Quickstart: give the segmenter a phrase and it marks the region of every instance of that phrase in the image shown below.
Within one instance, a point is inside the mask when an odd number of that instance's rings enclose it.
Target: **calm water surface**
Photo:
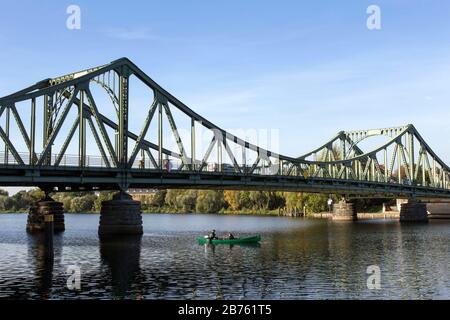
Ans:
[[[397,221],[373,220],[354,223],[274,217],[204,215],[144,215],[144,236],[137,238],[124,238],[113,241],[99,241],[97,234],[99,214],[66,214],[66,232],[55,237],[54,261],[46,261],[41,237],[25,233],[26,214],[0,214],[0,297],[27,299],[66,299],[71,298],[94,299],[102,298],[153,299],[392,299],[450,298],[450,221],[432,221],[426,225],[400,225]],[[232,231],[235,235],[262,234],[261,245],[256,247],[222,245],[201,247],[195,238],[213,228],[221,232]],[[67,288],[67,268],[70,264],[81,267],[81,291],[72,291]],[[381,290],[369,290],[366,285],[367,277],[366,270],[369,265],[378,265],[381,269]]]

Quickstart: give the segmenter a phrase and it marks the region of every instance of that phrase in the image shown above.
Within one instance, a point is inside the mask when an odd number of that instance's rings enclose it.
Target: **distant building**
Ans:
[[[156,193],[159,190],[155,189],[129,189],[128,192],[132,197],[134,201],[143,201],[144,199],[148,200],[152,198]]]

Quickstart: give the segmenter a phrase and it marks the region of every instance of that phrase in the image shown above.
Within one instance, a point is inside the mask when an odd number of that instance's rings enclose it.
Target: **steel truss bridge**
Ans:
[[[108,64],[43,81],[0,99],[0,141],[4,150],[0,154],[0,186],[37,186],[45,190],[62,191],[143,188],[196,188],[274,190],[334,193],[350,196],[410,197],[450,197],[450,169],[432,150],[413,125],[372,130],[341,132],[318,148],[300,157],[291,157],[271,152],[225,131],[192,110],[156,83],[127,58],[122,58]],[[148,100],[133,104],[130,96],[134,89],[134,81],[149,94]],[[383,137],[385,141],[370,151],[361,150],[361,142],[375,136]],[[209,133],[207,148],[200,149],[196,136],[200,128]],[[181,137],[179,126],[183,121],[189,129],[188,137]],[[172,148],[167,147],[168,134],[176,142]],[[141,124],[135,131],[132,127],[136,123]],[[88,154],[94,148],[95,155]]]

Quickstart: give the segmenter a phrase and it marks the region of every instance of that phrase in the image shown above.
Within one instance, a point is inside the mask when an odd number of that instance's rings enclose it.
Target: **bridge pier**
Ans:
[[[357,214],[356,209],[353,203],[347,202],[345,200],[341,200],[340,202],[333,205],[333,207],[332,220],[345,221],[356,221],[357,219]]]
[[[428,222],[428,215],[426,203],[413,199],[408,199],[408,202],[401,204],[400,215],[400,222]]]
[[[26,230],[31,233],[36,232],[44,232],[45,228],[45,215],[53,215],[54,232],[60,232],[65,230],[65,224],[63,203],[55,201],[47,193],[44,199],[39,200],[35,204],[30,207],[28,215]]]
[[[134,201],[128,193],[121,191],[114,195],[113,199],[108,201],[103,201],[101,205],[100,220],[98,233],[100,237],[114,235],[141,235],[143,232],[141,210],[141,206],[139,201]]]

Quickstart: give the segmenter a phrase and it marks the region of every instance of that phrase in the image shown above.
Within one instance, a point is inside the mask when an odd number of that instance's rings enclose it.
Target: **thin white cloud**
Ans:
[[[263,46],[276,45],[284,42],[297,41],[312,33],[315,29],[312,28],[299,30],[280,30],[271,34],[265,34],[263,38],[257,34],[249,34],[238,37],[231,36],[228,34],[216,34],[209,36],[195,34],[173,35],[162,35],[147,27],[109,27],[101,30],[102,33],[109,37],[122,40],[155,40],[175,44],[181,44],[202,47],[206,47],[210,49],[214,47],[233,49],[249,46]]]
[[[267,32],[263,34],[259,33],[253,33],[242,35],[238,37],[232,36],[226,34],[221,37],[216,37],[203,40],[209,40],[206,44],[211,45],[213,42],[222,46],[233,47],[258,46],[263,46],[278,45],[284,42],[300,41],[302,39],[312,35],[317,28],[305,28],[303,29],[277,29],[272,31],[268,33]]]
[[[102,31],[109,37],[122,40],[156,40],[160,38],[153,33],[149,28],[138,28],[135,27],[131,28],[109,28]]]
[[[304,101],[311,98],[309,90],[314,86],[318,87],[327,84],[332,85],[340,82],[353,80],[358,78],[360,74],[354,71],[342,68],[342,69],[333,68],[332,72],[323,67],[306,70],[288,70],[260,75],[243,80],[238,80],[230,82],[222,86],[216,86],[200,93],[192,93],[182,98],[193,103],[192,107],[200,112],[215,110],[221,113],[226,113],[231,109],[235,108],[240,112],[254,112],[273,107],[277,105],[276,101],[283,101],[287,99],[292,99],[292,96],[304,97],[299,99]]]

